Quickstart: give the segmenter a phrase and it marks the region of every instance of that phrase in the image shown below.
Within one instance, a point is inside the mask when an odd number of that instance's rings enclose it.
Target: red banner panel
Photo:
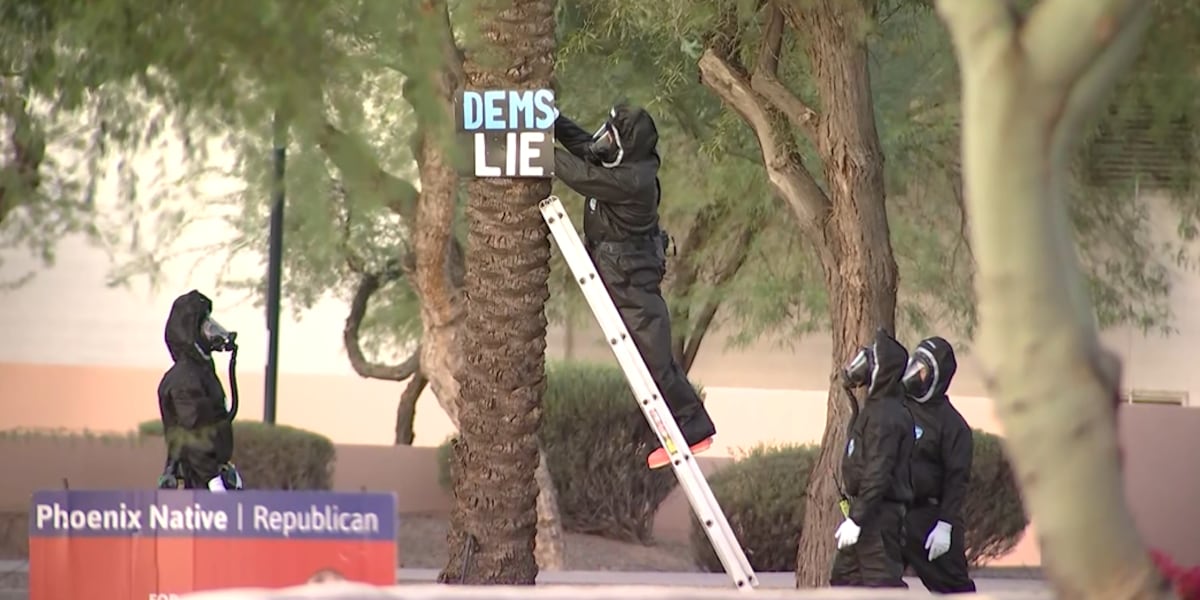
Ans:
[[[198,490],[80,491],[37,491],[30,511],[30,600],[86,598],[90,600],[167,600],[189,592],[234,587],[290,587],[315,579],[337,578],[379,585],[394,585],[396,564],[396,502],[394,494],[281,491],[242,491],[219,493]]]

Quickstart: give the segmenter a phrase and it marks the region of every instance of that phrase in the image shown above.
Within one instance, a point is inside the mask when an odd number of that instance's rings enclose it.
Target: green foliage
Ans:
[[[789,571],[794,569],[805,510],[803,495],[820,449],[812,445],[788,445],[773,447],[761,445],[754,448],[744,457],[708,477],[710,486],[745,551],[752,567],[758,572]],[[693,515],[690,539],[695,563],[709,571],[719,571],[723,568],[698,520]]]
[[[235,421],[233,425],[235,446],[232,462],[237,466],[247,489],[274,490],[328,490],[332,488],[336,452],[333,444],[326,436],[285,425],[269,425],[259,422]],[[140,423],[137,429],[138,436],[149,437],[162,435],[162,421],[153,420]]]
[[[942,328],[968,339],[974,334],[973,256],[967,243],[958,166],[958,93],[957,70],[946,32],[927,3],[891,2],[882,4],[865,30],[872,58],[871,71],[878,130],[884,151],[892,241],[900,273],[897,328],[911,336]],[[728,164],[737,165],[742,155],[754,162],[741,168],[761,173],[757,150],[744,125],[732,111],[704,112],[715,100],[698,84],[694,62],[725,12],[734,15],[738,35],[745,40],[740,59],[752,67],[760,25],[754,2],[683,0],[648,4],[624,0],[587,5],[572,13],[575,29],[566,30],[564,48],[568,62],[594,51],[614,62],[637,62],[636,75],[607,79],[605,89],[627,89],[629,80],[643,87],[660,86],[671,93],[653,95],[662,102],[688,100],[703,127],[687,130]],[[1130,324],[1147,331],[1170,331],[1169,266],[1192,264],[1190,250],[1155,233],[1144,201],[1125,189],[1097,189],[1080,185],[1072,206],[1080,252],[1091,281],[1098,319],[1102,326]],[[827,299],[818,267],[794,232],[776,235],[764,229],[762,237],[778,237],[770,243],[755,239],[756,251],[728,292],[724,324],[738,331],[732,342],[742,343],[763,337],[793,341],[808,332],[827,327]],[[1200,11],[1168,2],[1156,3],[1165,29],[1148,47],[1118,106],[1149,109],[1157,128],[1147,137],[1170,153],[1171,130],[1166,125],[1195,118],[1195,54],[1177,50],[1196,43]],[[802,99],[815,105],[807,60],[796,44],[804,32],[789,30],[785,36],[780,78]],[[1185,240],[1198,231],[1195,193],[1173,196]],[[1115,115],[1103,121],[1113,146],[1133,146],[1134,126]],[[813,178],[823,182],[823,169],[804,140],[798,142]],[[772,193],[768,187],[733,187],[737,201]],[[1175,160],[1183,171],[1175,176],[1181,180],[1196,167],[1195,160]],[[711,169],[684,170],[697,181]],[[775,222],[792,223],[780,205]],[[588,76],[604,71],[598,58]],[[675,190],[664,182],[664,195],[670,199]]]
[[[973,457],[971,479],[963,507],[962,517],[965,524],[965,546],[968,563],[976,567],[1007,554],[1019,543],[1029,522],[1011,464],[1008,460],[1003,438],[974,429],[973,436]]]
[[[79,441],[99,441],[105,444],[111,443],[116,444],[136,442],[139,436],[129,433],[97,432],[86,430],[73,430],[62,428],[15,428],[13,429],[0,430],[0,440],[15,441],[26,441],[52,439],[65,441],[72,443]]]
[[[645,462],[646,456],[659,445],[638,407],[620,368],[608,365],[564,362],[547,365],[547,384],[543,399],[543,421],[539,436],[558,495],[559,507],[564,529],[573,532],[592,534],[624,541],[651,542],[654,519],[659,506],[678,484],[671,470],[648,470]],[[450,438],[438,448],[439,480],[444,487],[449,487]]]
[[[20,191],[20,206],[0,222],[3,245],[23,245],[52,261],[54,240],[71,231],[86,231],[123,262],[112,278],[116,284],[162,272],[165,263],[187,259],[264,262],[271,182],[271,124],[277,113],[289,123],[284,282],[287,303],[300,313],[326,297],[349,299],[362,272],[394,271],[408,245],[406,211],[416,190],[412,138],[417,117],[436,123],[424,77],[440,56],[430,18],[416,1],[338,0],[300,10],[279,0],[178,5],[118,0],[88,2],[14,0],[1,7],[0,66],[16,76],[0,100],[27,99],[26,108],[0,117],[0,134],[50,145],[41,166],[39,188],[12,187],[12,164],[0,165],[0,185]],[[704,207],[729,204],[719,239],[672,257],[672,272],[688,264],[704,266],[697,287],[666,291],[683,331],[694,308],[718,298],[723,304],[716,324],[735,331],[735,345],[765,337],[785,344],[828,325],[828,300],[816,258],[765,180],[756,143],[741,120],[698,83],[695,61],[727,12],[745,43],[741,59],[752,65],[759,32],[758,4],[741,0],[612,1],[599,3],[565,0],[558,7],[558,87],[562,112],[593,128],[611,103],[623,97],[645,105],[656,115],[662,137],[664,222],[678,242]],[[901,330],[917,332],[943,327],[970,337],[974,326],[971,254],[964,237],[957,162],[957,73],[944,29],[925,3],[886,2],[863,30],[870,44],[873,94],[886,161],[890,223],[900,273],[899,316]],[[1101,325],[1133,323],[1147,330],[1168,330],[1171,262],[1190,265],[1190,251],[1155,234],[1143,203],[1126,190],[1096,190],[1080,183],[1072,214]],[[1125,117],[1149,110],[1153,139],[1170,139],[1172,123],[1195,122],[1195,53],[1177,50],[1197,44],[1198,9],[1159,0],[1160,27],[1104,122],[1110,145],[1130,146],[1135,132]],[[414,294],[403,276],[373,296],[362,330],[368,353],[395,356],[405,352],[421,330]],[[786,32],[780,79],[800,97],[813,104],[811,69],[800,47],[804,31]],[[716,285],[710,270],[740,229],[758,222],[747,262],[732,280]],[[555,252],[551,318],[586,318],[580,295]],[[203,218],[226,224],[229,235],[198,248],[179,248],[181,233]],[[1185,240],[1195,235],[1199,208],[1192,193],[1172,196]],[[450,4],[461,44],[473,40],[472,0]],[[262,303],[265,282],[256,279],[221,283]],[[796,146],[819,183],[825,177],[809,143],[797,136]],[[96,207],[114,191],[96,187],[104,170],[115,172],[116,199]],[[199,179],[216,173],[227,177],[225,192]],[[129,157],[154,152],[156,165],[134,165]],[[1196,161],[1180,160],[1179,181],[1187,181]],[[575,212],[580,201],[559,185],[555,187]],[[135,191],[151,180],[157,186],[148,199]],[[342,144],[331,144],[330,125],[346,135]],[[1174,149],[1183,160],[1192,155],[1189,146]]]
[[[760,446],[753,449],[744,457],[710,476],[709,483],[756,571],[790,571],[794,569],[805,510],[804,493],[820,447],[813,445],[784,445],[772,447]],[[1018,487],[1004,452],[1002,438],[975,429],[972,474],[962,516],[965,526],[966,552],[969,563],[976,567],[1008,553],[1020,540],[1028,524]],[[699,523],[693,517],[690,538],[696,563],[705,570],[720,571],[722,567]]]

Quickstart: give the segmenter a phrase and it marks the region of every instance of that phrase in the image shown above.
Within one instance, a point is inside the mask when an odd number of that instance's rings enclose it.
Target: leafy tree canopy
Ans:
[[[20,199],[0,225],[6,244],[23,243],[50,258],[54,240],[66,231],[85,230],[115,246],[120,230],[88,208],[97,176],[117,159],[159,147],[168,134],[181,138],[189,174],[150,203],[127,202],[107,219],[139,223],[146,242],[122,251],[127,261],[116,280],[154,273],[180,249],[169,244],[198,214],[190,204],[199,176],[218,168],[242,183],[238,192],[218,200],[231,234],[203,252],[233,258],[252,248],[265,257],[270,192],[272,120],[278,112],[289,122],[284,292],[298,311],[329,293],[348,299],[361,273],[393,270],[407,248],[403,223],[417,185],[411,143],[414,113],[427,110],[412,72],[437,58],[419,1],[340,0],[297,9],[278,0],[186,4],[121,0],[25,2],[8,2],[0,42],[11,86],[4,87],[7,152],[0,187]],[[742,123],[699,84],[694,61],[705,45],[740,37],[745,61],[753,61],[759,2],[740,0],[588,3],[564,0],[559,9],[558,104],[586,127],[596,127],[613,101],[628,98],[653,110],[662,133],[664,221],[678,245],[703,213],[718,219],[706,244],[678,248],[671,271],[701,270],[694,286],[670,286],[672,307],[685,316],[680,328],[713,300],[723,306],[718,320],[744,343],[765,335],[786,342],[827,325],[827,300],[819,269],[789,214],[767,186],[754,140]],[[887,169],[892,237],[901,271],[900,322],[918,331],[943,322],[968,335],[973,329],[972,260],[965,236],[957,162],[957,74],[945,31],[923,2],[879,2],[874,21],[863,28],[871,43],[873,86]],[[1073,214],[1102,324],[1133,323],[1148,329],[1168,326],[1166,257],[1187,260],[1187,249],[1154,237],[1145,204],[1131,200],[1128,181],[1089,186],[1083,166]],[[1194,52],[1179,52],[1182,43],[1196,45],[1197,8],[1160,3],[1161,25],[1080,162],[1084,166],[1132,139],[1176,140],[1180,123],[1194,118]],[[379,348],[406,345],[419,333],[414,296],[402,276],[373,298],[363,329]],[[11,148],[32,133],[65,150],[43,159],[37,188],[12,181],[19,165]],[[805,60],[796,47],[804,32],[788,32],[780,78],[800,97],[812,102]],[[581,314],[577,289],[556,257],[553,315]],[[742,267],[724,281],[713,274],[747,231],[752,231]],[[1191,193],[1173,199],[1181,214],[1180,232],[1195,236],[1196,209]],[[452,3],[460,39],[470,39],[470,4]],[[147,175],[117,161],[125,192]],[[263,280],[226,282],[262,301]],[[815,154],[796,139],[815,178],[824,180]],[[557,188],[579,220],[579,203],[560,184]],[[12,98],[28,98],[22,114],[8,110]],[[1188,169],[1175,169],[1170,182],[1187,182]],[[1190,157],[1191,147],[1179,142],[1175,158]],[[1148,130],[1130,117],[1140,115],[1159,127]]]

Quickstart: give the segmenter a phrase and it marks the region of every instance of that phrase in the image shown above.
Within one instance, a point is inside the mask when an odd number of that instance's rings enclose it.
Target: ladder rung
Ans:
[[[736,588],[742,591],[752,591],[758,584],[757,578],[735,534],[684,439],[646,365],[596,270],[559,198],[551,195],[538,205],[554,239],[604,334],[648,423],[671,458],[671,466],[696,516],[700,522],[717,555]]]

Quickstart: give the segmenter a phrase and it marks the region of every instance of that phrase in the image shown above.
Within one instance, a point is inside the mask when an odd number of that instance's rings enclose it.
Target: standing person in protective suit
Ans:
[[[212,301],[195,289],[174,300],[165,328],[165,342],[174,364],[163,376],[158,387],[159,406],[168,453],[166,469],[159,481],[159,488],[176,488],[180,482],[185,489],[237,489],[241,487],[240,476],[230,462],[233,452],[232,416],[226,407],[224,390],[215,370],[211,354],[220,351],[236,351],[235,334],[226,330],[211,317]]]
[[[611,109],[608,119],[594,135],[560,114],[555,121],[555,136],[564,148],[555,148],[555,176],[586,199],[583,221],[585,244],[599,274],[693,454],[708,450],[717,431],[698,395],[672,353],[670,316],[660,288],[665,273],[667,239],[660,227],[658,209],[662,192],[657,175],[661,161],[656,149],[658,136],[652,116],[641,107],[620,103]],[[650,469],[669,465],[668,453],[659,447],[647,459]]]
[[[914,500],[906,518],[905,559],[929,591],[937,593],[969,593],[977,590],[968,570],[961,513],[971,472],[973,452],[973,433],[966,421],[951,403],[946,393],[958,366],[951,343],[940,337],[930,337],[920,342],[911,359],[902,381],[906,392],[906,403],[915,421],[915,443],[911,463]]]
[[[908,361],[908,352],[885,330],[880,327],[871,346],[862,348],[842,372],[846,389],[867,387],[863,406],[851,420],[842,465],[843,492],[846,497],[842,505],[845,518],[835,532],[838,550],[833,563],[830,580],[832,586],[889,587],[908,588],[903,579],[903,530],[906,507],[913,497],[910,473],[910,459],[913,446],[914,421],[904,405],[904,392],[901,379]]]

